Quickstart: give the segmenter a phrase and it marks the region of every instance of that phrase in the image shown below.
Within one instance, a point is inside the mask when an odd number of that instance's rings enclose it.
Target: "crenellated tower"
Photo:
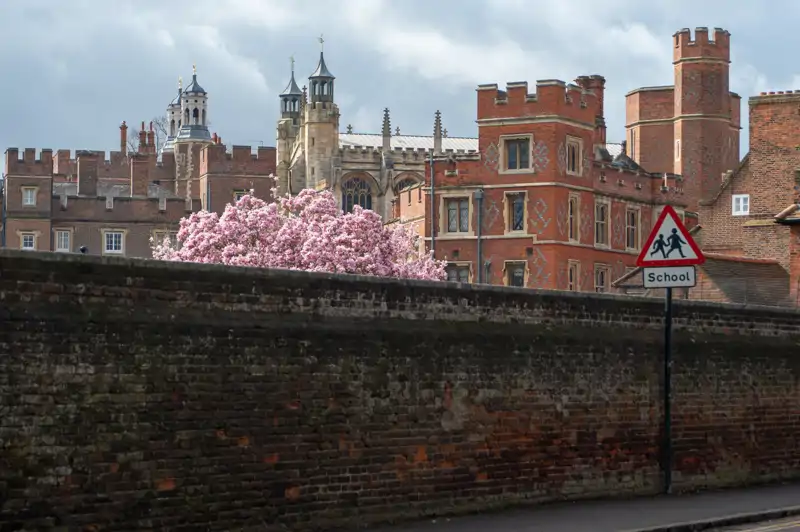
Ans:
[[[673,148],[674,162],[673,171],[684,178],[683,188],[687,197],[691,198],[689,209],[694,210],[697,202],[710,199],[718,191],[722,176],[726,171],[735,169],[739,161],[739,142],[740,130],[739,117],[740,97],[729,90],[730,33],[720,28],[715,28],[712,40],[706,27],[695,28],[695,39],[691,38],[690,29],[683,29],[673,35],[674,94],[674,131]]]
[[[310,188],[329,188],[335,186],[335,156],[338,152],[339,142],[339,110],[334,100],[334,86],[335,78],[326,65],[324,55],[324,50],[321,49],[317,68],[309,77],[310,101],[304,108],[302,130],[303,142],[306,154],[306,186]],[[319,40],[321,46],[325,43],[321,36]]]

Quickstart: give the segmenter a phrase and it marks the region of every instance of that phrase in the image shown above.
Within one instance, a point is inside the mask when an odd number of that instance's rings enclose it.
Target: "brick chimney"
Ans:
[[[139,133],[139,143],[138,150],[136,150],[140,153],[146,153],[147,141],[147,132],[145,128],[145,121],[141,121],[141,127]]]
[[[78,185],[78,194],[91,197],[97,197],[98,173],[99,156],[96,152],[86,151],[78,151],[76,154],[77,163]]]
[[[152,120],[149,125],[149,130],[147,134],[147,148],[148,148],[146,153],[151,154],[156,154],[155,137],[155,133]]]
[[[128,128],[124,120],[120,126],[120,150],[123,155],[127,155],[127,130]]]
[[[131,159],[130,174],[130,192],[131,196],[146,197],[150,181],[151,158],[149,154],[137,154]]]

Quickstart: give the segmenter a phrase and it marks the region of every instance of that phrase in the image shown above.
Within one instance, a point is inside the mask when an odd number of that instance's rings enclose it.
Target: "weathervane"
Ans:
[[[324,51],[324,41],[323,34],[320,34],[320,36],[318,39],[321,48],[321,52]]]
[[[291,71],[293,75],[294,73],[295,58],[292,54],[290,57]]]
[[[178,83],[178,87],[179,91],[182,91],[182,76],[179,76]]]
[[[196,65],[197,64],[193,64],[192,69],[193,67],[193,75],[196,75],[197,74]]]

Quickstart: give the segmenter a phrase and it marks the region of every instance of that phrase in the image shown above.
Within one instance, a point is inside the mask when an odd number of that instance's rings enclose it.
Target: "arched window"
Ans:
[[[397,187],[398,191],[401,191],[416,185],[417,181],[411,178],[405,178],[399,182]]]
[[[175,121],[173,118],[170,123],[170,136],[175,136]]]
[[[193,123],[194,125],[198,125],[199,123],[199,110],[198,108],[194,108],[192,114],[193,119]]]
[[[185,109],[185,113],[184,123],[190,124],[190,112],[188,108]]]
[[[372,196],[368,183],[362,179],[358,178],[353,178],[346,181],[342,187],[342,209],[346,213],[352,212],[354,205],[358,205],[365,209],[371,210],[372,206]]]
[[[202,125],[206,125],[206,109],[202,110]]]

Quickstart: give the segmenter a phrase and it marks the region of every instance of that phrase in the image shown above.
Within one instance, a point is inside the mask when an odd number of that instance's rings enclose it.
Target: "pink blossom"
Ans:
[[[352,213],[343,214],[331,192],[306,189],[294,197],[286,196],[271,204],[247,194],[234,205],[228,205],[222,215],[201,211],[181,220],[176,243],[166,240],[152,244],[154,258],[162,260],[224,264],[228,265],[302,270],[432,280],[445,280],[445,263],[434,259],[431,254],[418,251],[417,237],[410,228],[400,226],[386,227],[377,213],[355,206]]]

